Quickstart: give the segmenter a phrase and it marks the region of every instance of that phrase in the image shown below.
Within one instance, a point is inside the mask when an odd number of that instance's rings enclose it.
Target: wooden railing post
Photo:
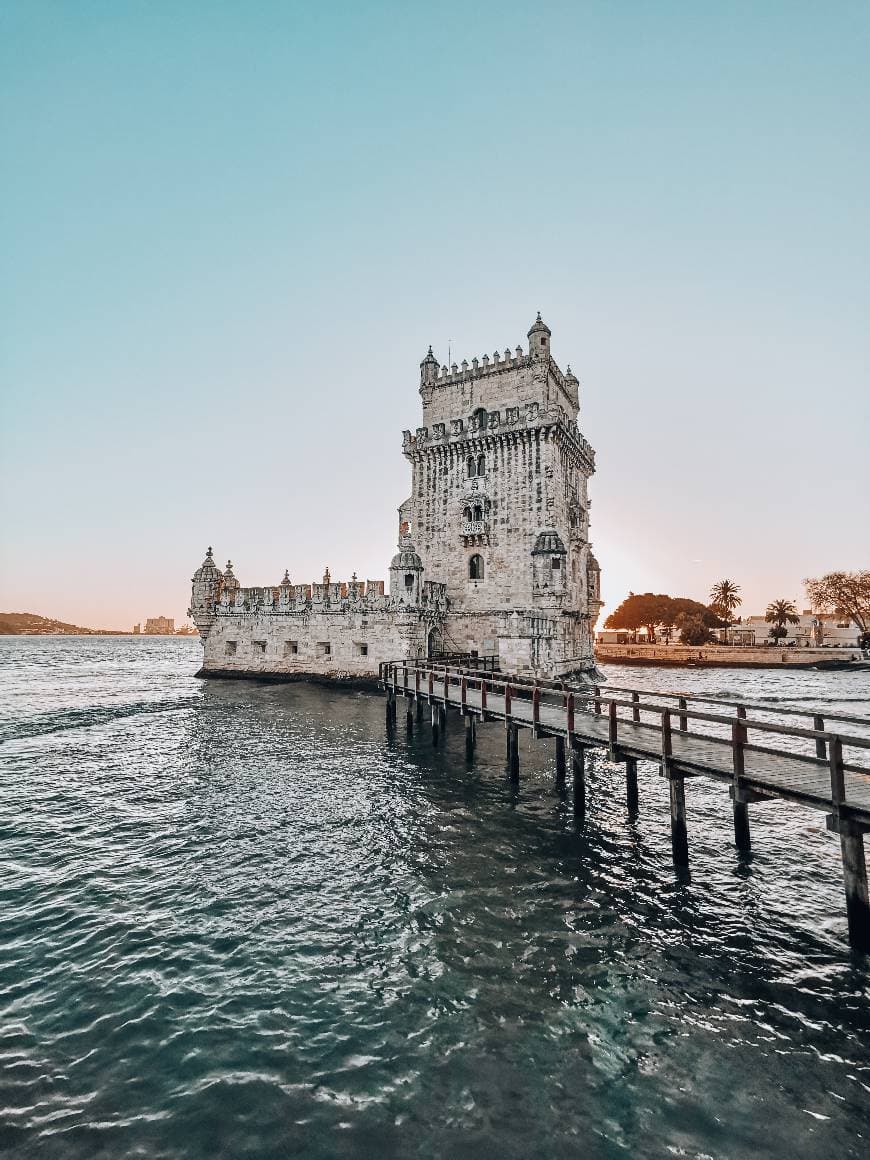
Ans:
[[[688,732],[688,718],[684,712],[680,714],[679,721],[679,730],[683,732]],[[679,697],[678,704],[679,709],[685,711],[687,708],[687,701],[685,697]]]
[[[450,681],[449,670],[445,664],[444,677],[444,697],[445,707],[449,699],[449,689]]]
[[[481,680],[480,684],[481,706],[481,714],[485,713],[487,706],[487,683],[485,680]]]
[[[538,726],[540,722],[540,689],[536,683],[533,690],[532,700],[533,722],[534,726]]]
[[[574,733],[575,725],[575,697],[573,691],[567,694],[566,706],[567,724],[567,729],[569,736]]]
[[[460,683],[460,692],[461,708],[464,715],[467,703],[467,680],[465,676],[462,676]]]
[[[434,672],[430,667],[428,674],[428,695],[431,702],[432,698],[434,693]]]
[[[512,689],[510,684],[509,683],[505,685],[504,698],[505,696],[505,715],[506,719],[509,719],[511,715],[512,697]]]
[[[597,684],[593,686],[594,700],[593,705],[595,715],[601,715],[601,702],[599,698],[600,688]]]
[[[747,739],[747,730],[741,718],[736,718],[732,724],[733,783],[731,788],[735,841],[737,848],[743,851],[749,851],[751,847],[748,811],[748,805],[741,782],[745,769],[744,747]]]
[[[640,722],[640,710],[638,706],[640,698],[639,693],[635,691],[631,692],[632,710],[632,718],[633,722],[638,723]]]
[[[672,848],[673,862],[679,866],[688,866],[688,852],[684,779],[674,775],[672,753],[672,731],[670,710],[666,708],[662,712],[661,722],[662,744],[662,773],[668,779],[670,800]]]
[[[816,756],[823,760],[827,758],[826,744],[824,739],[818,737],[815,742],[815,746]],[[813,727],[815,731],[824,732],[824,719],[822,715],[815,715],[813,719]]]

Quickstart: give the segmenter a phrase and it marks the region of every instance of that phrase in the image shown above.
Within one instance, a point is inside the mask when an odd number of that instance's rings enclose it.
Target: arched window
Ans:
[[[485,409],[483,407],[476,409],[471,418],[478,423],[481,430],[485,430],[488,422],[488,417]]]
[[[482,453],[477,460],[477,476],[485,476],[485,470],[486,464],[485,457]]]
[[[405,573],[405,585],[406,589],[411,589],[414,584],[414,577],[413,573]]]
[[[483,510],[481,505],[476,505],[474,508],[474,521],[482,521],[483,517]]]
[[[468,477],[474,477],[476,474],[476,461],[473,456],[469,456],[467,462],[467,473]]]
[[[471,522],[473,517],[472,513],[472,509],[469,507],[465,507],[463,513],[463,517],[466,522]]]
[[[482,580],[484,577],[484,562],[482,556],[476,554],[471,556],[469,563],[469,579],[474,580]]]

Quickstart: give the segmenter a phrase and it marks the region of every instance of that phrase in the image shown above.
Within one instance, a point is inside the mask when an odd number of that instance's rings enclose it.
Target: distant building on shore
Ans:
[[[144,633],[150,635],[172,635],[175,631],[175,625],[174,618],[162,617],[146,618]]]
[[[141,625],[142,624],[138,623],[134,625],[132,631],[133,635],[137,635],[141,634]]]

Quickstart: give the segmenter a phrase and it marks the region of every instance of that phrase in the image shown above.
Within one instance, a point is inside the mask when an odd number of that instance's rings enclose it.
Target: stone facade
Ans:
[[[332,583],[327,571],[322,584],[294,585],[286,574],[280,585],[241,589],[230,564],[222,574],[210,551],[195,575],[190,613],[200,632],[205,652],[203,672],[314,674],[331,677],[376,675],[381,660],[459,652],[496,656],[502,670],[551,676],[591,670],[593,630],[601,606],[599,569],[589,542],[588,480],[594,470],[594,452],[578,430],[579,382],[569,368],[563,374],[550,353],[551,332],[539,316],[529,332],[528,355],[520,348],[440,368],[431,349],[421,364],[422,427],[404,432],[403,450],[412,470],[411,496],[399,507],[399,550],[391,563],[389,594],[381,581]]]

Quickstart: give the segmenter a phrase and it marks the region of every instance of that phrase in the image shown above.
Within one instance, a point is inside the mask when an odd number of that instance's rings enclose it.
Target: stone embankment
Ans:
[[[600,663],[640,664],[669,666],[831,668],[838,668],[862,664],[870,667],[870,658],[866,659],[859,648],[815,648],[751,647],[624,644],[598,644],[595,649],[596,660]]]

